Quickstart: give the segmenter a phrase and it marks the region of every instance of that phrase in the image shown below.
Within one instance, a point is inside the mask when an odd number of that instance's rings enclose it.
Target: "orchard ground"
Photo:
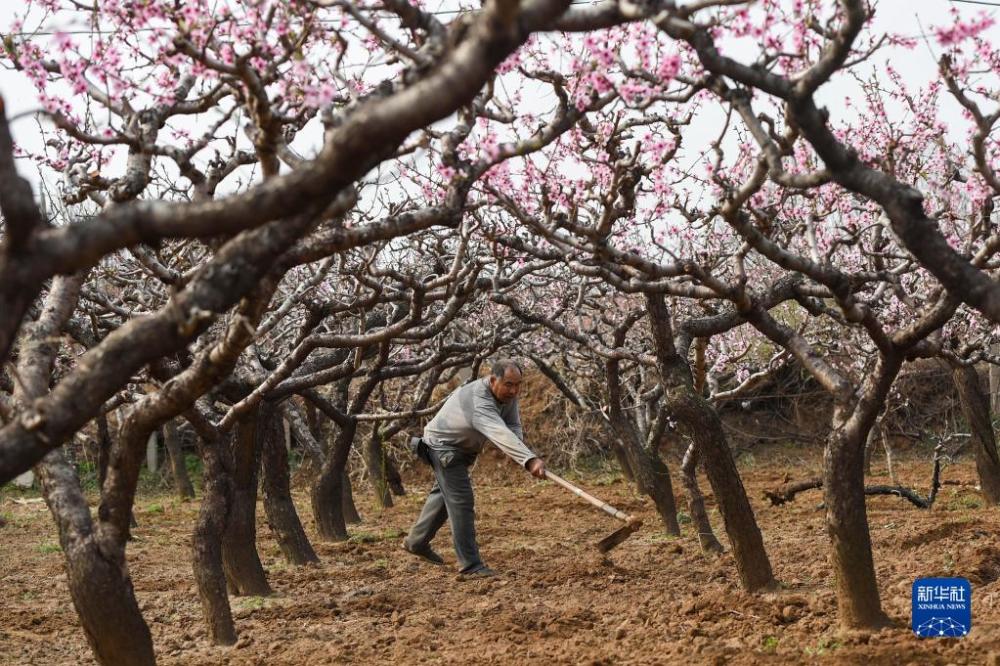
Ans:
[[[508,462],[486,455],[475,470],[481,547],[487,562],[503,574],[489,581],[457,582],[447,526],[435,544],[449,562],[445,568],[426,565],[399,550],[400,539],[416,516],[429,484],[425,469],[408,471],[408,495],[379,515],[362,487],[355,491],[365,524],[353,526],[349,543],[314,543],[323,562],[319,566],[291,567],[284,563],[259,510],[259,549],[275,593],[272,597],[231,598],[240,638],[235,648],[208,646],[190,566],[190,534],[199,503],[178,501],[168,494],[140,497],[135,509],[140,526],[128,550],[131,575],[162,664],[473,663],[791,664],[798,663],[939,664],[995,663],[1000,650],[1000,510],[986,508],[974,486],[973,464],[967,459],[943,469],[944,485],[932,510],[923,511],[896,497],[869,497],[869,516],[883,605],[899,627],[874,633],[839,633],[820,493],[809,491],[778,508],[763,499],[763,490],[812,476],[819,469],[820,455],[777,447],[742,457],[740,466],[782,589],[752,596],[738,590],[732,557],[703,557],[686,520],[682,538],[665,538],[650,503],[613,472],[590,469],[573,477],[619,507],[644,517],[646,527],[602,560],[592,545],[617,524],[556,486],[509,473]],[[8,491],[0,499],[0,627],[0,664],[71,664],[94,663],[70,601],[54,526],[44,505]],[[918,639],[909,631],[910,591],[915,576],[966,576],[973,584],[973,630],[964,639]],[[926,455],[910,454],[899,463],[901,481],[926,494],[931,471]],[[706,481],[702,479],[713,521],[724,544],[725,538]],[[298,507],[311,536],[307,496],[296,492]],[[888,483],[879,464],[875,464],[873,482]]]

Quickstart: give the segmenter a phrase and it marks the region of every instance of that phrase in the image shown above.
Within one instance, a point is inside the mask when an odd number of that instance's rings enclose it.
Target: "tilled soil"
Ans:
[[[128,558],[137,594],[162,664],[260,664],[387,663],[796,664],[800,663],[931,664],[999,663],[1000,647],[1000,509],[985,508],[975,486],[971,461],[945,468],[943,478],[958,485],[944,485],[932,510],[923,511],[896,497],[869,498],[869,514],[883,606],[899,626],[874,633],[838,631],[820,492],[812,491],[781,507],[770,506],[762,491],[818,474],[819,459],[784,449],[757,457],[741,467],[781,588],[774,592],[750,596],[740,591],[731,556],[703,557],[687,520],[682,538],[665,538],[650,503],[625,482],[600,475],[583,476],[581,483],[622,509],[643,516],[645,527],[604,559],[592,545],[618,525],[553,484],[497,473],[501,462],[489,457],[476,471],[480,543],[486,562],[502,575],[487,581],[458,582],[446,526],[434,544],[449,562],[444,568],[426,564],[399,549],[402,536],[416,516],[428,485],[424,471],[394,507],[379,514],[362,488],[356,495],[365,523],[352,527],[351,543],[314,543],[323,563],[294,568],[284,563],[260,511],[259,548],[275,593],[272,597],[231,598],[240,638],[235,648],[208,646],[189,564],[190,534],[198,504],[161,496],[141,498],[136,507],[139,524]],[[0,623],[0,664],[71,664],[94,663],[70,601],[56,535],[44,504],[5,496],[0,504]],[[915,576],[967,576],[973,584],[973,631],[964,639],[918,639],[909,631],[910,591]],[[915,457],[903,463],[902,480],[925,494],[930,463]],[[727,543],[706,482],[702,479],[714,525]],[[305,494],[298,498],[301,515],[313,536]],[[872,482],[888,483],[877,473]]]

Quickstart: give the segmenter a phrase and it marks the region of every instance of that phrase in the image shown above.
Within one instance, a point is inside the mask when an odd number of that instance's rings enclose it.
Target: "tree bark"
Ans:
[[[158,434],[155,429],[148,435],[146,446],[146,466],[148,471],[152,474],[159,472],[160,464],[158,446]]]
[[[298,444],[306,459],[319,468],[325,458],[327,447],[322,445],[324,428],[317,426],[316,430],[320,433],[318,440],[313,431],[306,421],[305,414],[293,400],[285,400],[279,407],[284,416],[293,440]]]
[[[336,438],[313,484],[311,495],[312,506],[318,534],[321,539],[328,541],[345,541],[348,537],[346,525],[344,494],[344,478],[349,451],[357,428],[357,420],[349,419],[340,428]]]
[[[835,409],[833,430],[824,453],[823,483],[827,529],[831,542],[840,623],[845,629],[876,628],[892,624],[882,610],[874,566],[864,489],[864,445],[867,434],[857,427],[850,427],[842,412],[843,408],[839,406]]]
[[[646,294],[646,301],[664,392],[663,400],[665,407],[677,420],[681,428],[692,440],[702,460],[729,538],[741,583],[744,589],[751,592],[771,587],[775,584],[773,573],[755,516],[736,466],[718,414],[709,402],[695,390],[689,364],[675,349],[670,314],[662,294]]]
[[[382,446],[380,427],[376,424],[373,428],[365,449],[365,458],[370,481],[372,485],[376,501],[381,508],[389,508],[393,506],[392,494],[390,490],[386,470],[387,459]]]
[[[351,400],[347,400],[350,380],[341,381],[336,391],[340,404],[347,407],[346,412],[335,406],[313,401],[316,407],[320,408],[337,424],[339,431],[314,482],[311,495],[314,517],[321,538],[330,541],[343,541],[347,539],[346,522],[362,522],[354,504],[350,481],[346,472],[348,457],[357,432],[358,422],[354,415],[361,413],[370,397],[381,380],[377,372],[388,360],[389,346],[384,342],[379,345],[379,358]]]
[[[864,450],[869,430],[874,426],[902,362],[901,357],[883,355],[850,404],[835,403],[830,432],[824,454],[823,484],[827,527],[831,542],[840,625],[846,629],[876,629],[893,624],[882,610],[875,570],[866,508],[864,478]]]
[[[978,373],[974,367],[968,366],[953,367],[953,380],[958,392],[960,405],[964,417],[970,428],[975,455],[976,466],[983,495],[989,504],[995,506],[1000,505],[1000,461],[998,457],[996,441],[991,422],[989,399],[983,389]]]
[[[223,540],[223,564],[230,591],[237,595],[265,596],[272,593],[256,547],[256,508],[260,454],[257,439],[258,414],[253,412],[242,419],[237,426],[233,444],[233,498]]]
[[[65,558],[68,585],[73,603],[96,660],[105,666],[154,665],[155,659],[151,634],[137,603],[125,560],[124,545],[100,539],[91,519],[90,511],[74,470],[66,461],[60,448],[48,453],[36,468],[47,504],[56,521],[61,545]]]
[[[233,492],[231,472],[232,460],[225,448],[227,443],[208,434],[202,438],[199,449],[203,464],[203,492],[201,506],[192,537],[192,565],[210,641],[218,645],[230,645],[236,643],[237,635],[228,598],[226,576],[223,564],[223,550],[222,535],[226,532]]]
[[[697,482],[696,471],[698,459],[695,443],[691,442],[688,446],[683,458],[681,469],[683,481],[689,496],[689,508],[693,524],[698,533],[699,543],[703,552],[716,554],[723,552],[723,547],[716,537],[712,528],[705,509],[704,499]]]
[[[627,483],[631,483],[635,481],[635,475],[630,462],[628,455],[618,439],[613,438],[610,446],[622,472],[622,474]],[[610,426],[607,429],[614,433]]]
[[[866,476],[871,474],[871,464],[874,453],[879,443],[879,433],[880,429],[878,423],[870,429],[866,438],[865,449],[865,460],[864,464]]]
[[[97,417],[98,433],[98,458],[97,469],[98,487],[102,488],[106,479],[112,445],[110,431],[106,414],[102,413]]]
[[[83,629],[97,661],[105,665],[155,663],[151,636],[136,601],[125,558],[127,522],[109,523],[103,519],[95,525],[74,465],[68,462],[58,439],[35,467],[47,505],[56,523],[66,566],[68,587]],[[27,327],[19,348],[17,371],[19,379],[14,389],[14,397],[20,409],[33,410],[39,399],[48,393],[61,332],[77,304],[84,274],[54,278],[36,321]],[[131,497],[126,493],[117,507],[119,519],[131,506]],[[114,476],[117,470],[110,469],[109,476]]]
[[[388,486],[393,495],[398,497],[405,496],[406,492],[399,469],[394,462],[392,457],[384,453],[385,468]]]
[[[347,524],[359,524],[363,521],[354,502],[352,482],[348,471],[345,466],[341,479],[341,494],[344,518]]]
[[[320,441],[322,436],[321,419],[318,411],[314,405],[308,400],[304,401],[305,409],[306,424],[315,440]]]
[[[165,447],[169,457],[174,481],[175,491],[180,499],[192,499],[195,495],[193,486],[188,474],[176,422],[172,420],[164,424],[163,430]]]
[[[619,366],[620,362],[616,359],[607,359],[606,364],[608,386],[610,421],[626,454],[635,478],[638,489],[652,499],[664,525],[665,532],[672,536],[680,536],[680,529],[677,520],[677,513],[669,471],[658,454],[656,447],[648,448],[643,447],[635,427],[624,413],[622,406],[622,395]],[[620,340],[615,341],[619,346],[625,342],[623,333]]]
[[[901,486],[874,485],[865,487],[864,492],[866,496],[883,495],[891,495],[905,499],[918,508],[923,509],[931,509],[941,485],[940,478],[940,462],[943,446],[939,445],[936,448],[929,494],[925,497],[919,495],[915,490]],[[822,488],[824,484],[822,478],[814,478],[805,481],[788,484],[771,491],[765,491],[764,494],[774,506],[779,506],[794,500],[799,493],[813,489]]]
[[[677,519],[677,510],[668,468],[656,452],[650,452],[636,442],[631,444],[626,444],[626,448],[631,447],[632,451],[630,462],[640,491],[651,497],[663,522],[667,535],[680,536],[680,528]]]
[[[284,428],[280,414],[276,409],[265,407],[262,411],[258,431],[262,454],[264,507],[267,520],[283,554],[288,562],[295,565],[301,565],[319,560],[304,530],[296,510],[290,491],[290,476]]]
[[[687,384],[682,384],[664,395],[668,410],[673,413],[692,440],[702,460],[729,538],[741,584],[745,590],[753,592],[771,587],[776,583],[760,530],[724,433],[722,423],[716,411],[706,400],[689,389]]]
[[[1000,415],[1000,367],[991,363],[988,367],[989,390],[990,394],[989,399],[991,420],[994,415]],[[991,353],[995,355],[1000,355],[1000,343],[995,343],[991,349]]]

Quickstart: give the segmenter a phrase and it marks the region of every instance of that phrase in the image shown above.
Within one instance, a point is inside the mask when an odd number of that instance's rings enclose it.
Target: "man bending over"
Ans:
[[[435,564],[443,564],[443,560],[429,545],[446,520],[450,520],[453,542],[463,577],[469,579],[493,577],[497,573],[482,562],[477,545],[475,529],[474,496],[468,469],[488,440],[537,478],[545,479],[544,462],[524,444],[517,397],[521,386],[523,370],[516,362],[504,359],[493,363],[490,376],[467,383],[453,392],[423,431],[423,440],[436,479],[418,519],[403,542],[404,550]]]

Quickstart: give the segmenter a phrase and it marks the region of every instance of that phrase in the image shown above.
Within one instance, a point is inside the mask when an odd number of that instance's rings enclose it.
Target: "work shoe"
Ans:
[[[459,579],[464,581],[467,580],[475,580],[491,578],[499,575],[498,572],[486,566],[485,566],[480,569],[467,573],[463,573],[459,575]]]
[[[430,563],[437,565],[443,565],[445,560],[428,545],[420,547],[413,547],[404,539],[402,546],[403,550],[420,558]]]

